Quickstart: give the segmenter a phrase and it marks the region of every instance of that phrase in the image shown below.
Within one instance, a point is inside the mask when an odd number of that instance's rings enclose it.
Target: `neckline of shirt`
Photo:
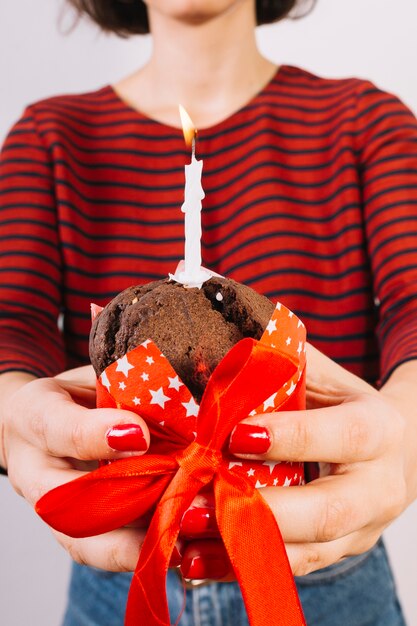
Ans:
[[[272,87],[280,82],[286,70],[290,67],[286,65],[278,65],[272,76],[262,88],[243,105],[222,120],[209,126],[198,128],[199,132],[208,133],[214,133],[231,124],[243,113],[248,109],[253,108]],[[117,92],[113,85],[109,84],[103,89],[108,92],[113,96],[114,100],[121,104],[126,110],[135,115],[140,121],[145,121],[158,127],[165,132],[176,133],[182,137],[182,128],[170,125],[151,117],[129,103]]]

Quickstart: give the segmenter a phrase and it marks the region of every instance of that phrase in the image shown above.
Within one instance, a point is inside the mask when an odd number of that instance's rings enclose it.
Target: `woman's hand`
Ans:
[[[307,411],[270,413],[247,418],[237,425],[231,436],[231,451],[239,457],[258,460],[320,462],[320,477],[305,486],[286,488],[268,487],[259,490],[277,519],[287,550],[294,575],[303,575],[337,562],[345,557],[363,553],[375,544],[385,528],[401,513],[410,501],[406,477],[405,419],[386,396],[335,363],[309,345],[307,356]],[[259,442],[259,428],[264,429],[265,454],[251,454],[254,439],[250,435],[252,426],[256,426],[256,441]],[[200,516],[194,502],[194,524],[213,525],[207,503],[204,514]]]
[[[97,459],[109,460],[130,454],[143,454],[149,446],[149,432],[144,421],[134,413],[124,410],[95,408],[95,376],[92,367],[88,366],[66,372],[54,378],[34,379],[20,386],[16,383],[19,373],[5,374],[1,384],[5,393],[9,386],[18,387],[6,400],[2,400],[3,447],[4,463],[7,467],[10,481],[16,492],[24,497],[32,506],[50,489],[74,479],[97,466]],[[111,571],[131,571],[135,569],[141,545],[146,531],[135,528],[123,528],[100,536],[82,539],[73,539],[53,530],[55,536],[75,561]]]

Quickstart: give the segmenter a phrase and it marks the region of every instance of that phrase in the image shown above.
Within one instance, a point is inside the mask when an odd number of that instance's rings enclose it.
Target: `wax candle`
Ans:
[[[202,233],[201,220],[202,200],[205,196],[202,184],[202,176],[203,160],[197,160],[195,154],[196,130],[192,121],[184,108],[180,106],[180,113],[186,144],[191,146],[191,162],[185,166],[185,183],[184,202],[181,209],[185,216],[185,256],[184,261],[180,263],[174,275],[170,274],[170,278],[188,287],[200,287],[213,274],[201,266],[201,239]]]

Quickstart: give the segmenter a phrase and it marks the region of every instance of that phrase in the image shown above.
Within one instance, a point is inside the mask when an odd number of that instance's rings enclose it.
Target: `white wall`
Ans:
[[[259,31],[259,42],[266,54],[277,62],[299,65],[323,75],[333,77],[355,75],[371,79],[382,87],[397,94],[417,113],[417,83],[416,76],[417,54],[417,4],[413,0],[319,0],[315,12],[305,20],[264,28]],[[26,104],[51,94],[95,89],[131,71],[145,60],[150,50],[149,38],[126,41],[99,35],[94,27],[84,24],[65,37],[58,27],[61,4],[56,0],[21,0],[17,2],[0,0],[0,141]],[[13,494],[6,480],[0,480],[1,513],[0,518],[0,622],[6,626],[58,626],[63,607],[69,564],[65,554],[54,542],[48,530],[35,517],[27,505]],[[417,624],[417,604],[415,600],[415,581],[417,577],[417,504],[389,529],[386,535],[400,590],[410,625]]]

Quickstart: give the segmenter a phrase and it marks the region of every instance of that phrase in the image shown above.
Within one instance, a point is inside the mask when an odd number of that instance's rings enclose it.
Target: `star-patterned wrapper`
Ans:
[[[165,357],[151,340],[147,340],[106,368],[98,380],[98,397],[104,406],[115,406],[133,411],[145,418],[151,432],[151,442],[150,453],[171,453],[177,449],[179,440],[185,445],[195,440],[199,406]],[[279,408],[290,408],[289,404],[293,393],[298,386],[303,384],[301,380],[305,365],[306,328],[294,313],[279,302],[259,342],[277,350],[298,362],[298,370],[292,378],[254,410],[250,415],[271,412]],[[223,455],[230,471],[246,477],[258,488],[269,486],[291,486],[304,484],[303,464],[298,462],[256,461],[240,460],[223,450]]]
[[[248,415],[277,410],[297,410],[305,407],[305,350],[306,332],[303,323],[283,305],[278,303],[260,341],[245,338],[231,348],[211,374],[199,406],[168,361],[152,341],[148,340],[107,367],[97,381],[97,404],[101,407],[117,407],[137,412],[147,421],[151,432],[151,449],[143,456],[122,458],[56,488],[44,495],[36,506],[37,513],[53,528],[73,537],[86,537],[104,533],[130,524],[145,514],[152,515],[132,580],[127,603],[125,626],[167,626],[171,623],[166,592],[166,576],[183,515],[197,494],[206,488],[213,490],[218,529],[241,589],[250,625],[307,626],[277,520],[258,491],[259,487],[300,485],[304,482],[302,465],[293,463],[241,461],[227,454],[228,440],[233,427]],[[266,570],[269,584],[265,585]]]

